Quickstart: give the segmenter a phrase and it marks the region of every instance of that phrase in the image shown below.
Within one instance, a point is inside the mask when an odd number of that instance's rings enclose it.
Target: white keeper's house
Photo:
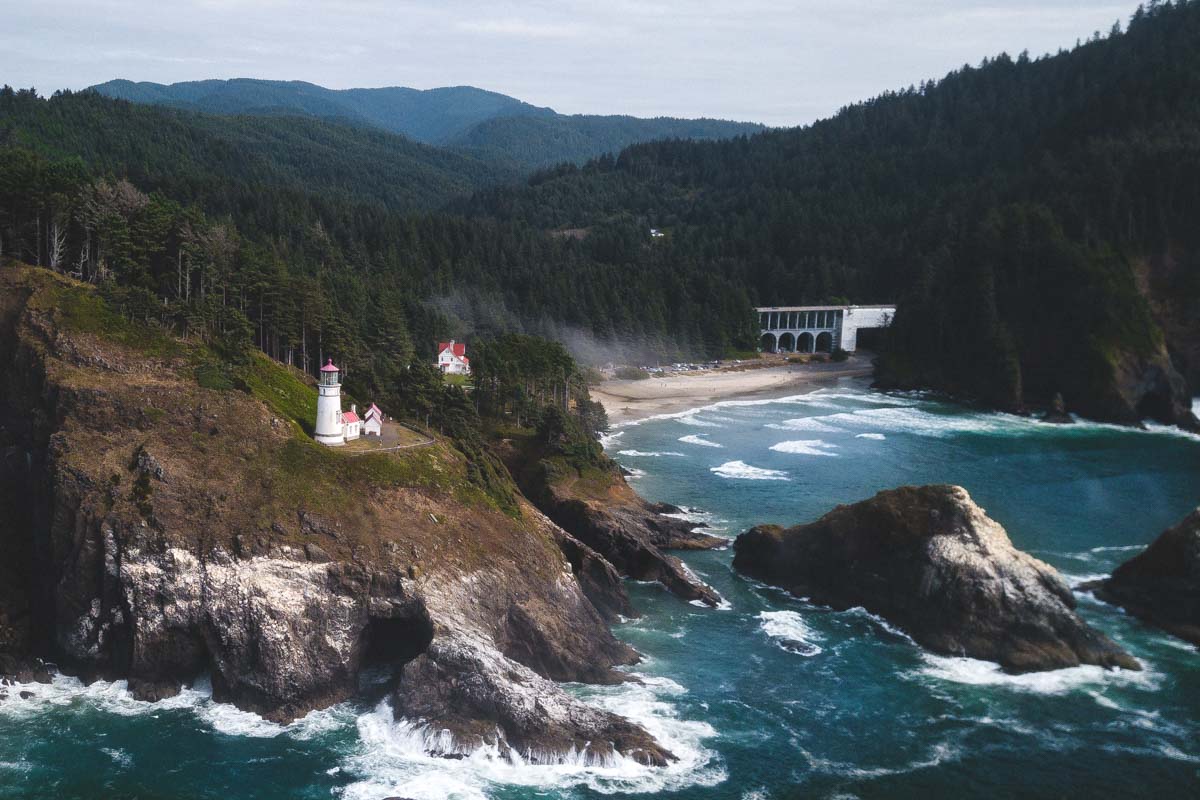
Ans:
[[[448,342],[439,342],[437,349],[437,365],[444,374],[465,375],[470,374],[470,366],[469,359],[466,355],[466,347],[464,343],[459,343],[452,340]]]

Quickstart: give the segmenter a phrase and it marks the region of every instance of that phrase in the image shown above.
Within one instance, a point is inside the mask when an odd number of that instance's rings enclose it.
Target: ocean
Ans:
[[[622,761],[603,767],[513,765],[484,750],[458,762],[424,756],[421,731],[392,721],[390,708],[370,689],[382,676],[367,675],[364,697],[282,727],[213,701],[203,682],[172,699],[152,704],[131,700],[122,682],[82,685],[72,679],[14,689],[0,707],[0,798],[434,798],[582,798],[650,796],[716,799],[930,797],[1184,797],[1200,791],[1200,652],[1080,593],[1079,612],[1142,661],[1141,673],[1085,667],[1010,677],[988,662],[929,655],[881,620],[859,609],[835,613],[741,578],[731,569],[732,549],[684,554],[687,565],[725,598],[719,610],[691,606],[650,583],[629,585],[642,617],[617,624],[615,632],[645,656],[632,670],[642,680],[617,687],[572,686],[578,696],[641,722],[680,759],[663,770]],[[1200,438],[1157,425],[1142,431],[1090,423],[1059,427],[1009,415],[981,412],[921,395],[882,395],[850,382],[796,397],[731,401],[618,428],[605,439],[606,450],[631,471],[631,483],[644,497],[685,507],[687,516],[730,538],[756,523],[797,524],[895,485],[937,482],[960,483],[1006,529],[1017,546],[1054,565],[1074,584],[1105,575],[1200,503]]]

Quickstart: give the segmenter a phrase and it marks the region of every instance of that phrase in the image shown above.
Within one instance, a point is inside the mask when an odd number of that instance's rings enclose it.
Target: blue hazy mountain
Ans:
[[[756,132],[764,128],[759,124],[710,119],[640,118],[627,116],[565,115],[498,93],[467,86],[420,90],[403,87],[365,88],[335,90],[304,82],[234,79],[163,84],[115,80],[92,87],[108,97],[219,114],[274,114],[305,115],[376,127],[426,143],[463,149],[498,160],[509,160],[526,169],[567,161],[579,162],[639,142],[670,138],[718,139]]]

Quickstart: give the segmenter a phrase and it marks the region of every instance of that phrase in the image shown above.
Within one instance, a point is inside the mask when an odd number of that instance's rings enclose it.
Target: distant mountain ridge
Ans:
[[[719,139],[764,131],[760,124],[710,119],[647,118],[595,115],[565,115],[499,93],[468,86],[447,87],[424,90],[401,87],[365,88],[334,90],[306,82],[245,79],[192,81],[167,85],[118,79],[90,87],[107,97],[219,114],[285,114],[310,116],[381,128],[425,143],[462,150],[529,170],[567,161],[579,163],[635,143],[668,138]]]

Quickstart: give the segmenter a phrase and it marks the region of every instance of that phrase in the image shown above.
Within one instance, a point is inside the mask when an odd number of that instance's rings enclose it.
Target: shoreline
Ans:
[[[848,378],[864,378],[873,375],[873,366],[867,358],[853,356],[844,363],[792,364],[748,370],[682,373],[639,380],[606,380],[591,390],[591,397],[603,405],[611,425],[615,427],[637,422],[650,417],[687,411],[723,400],[780,397],[812,391]]]

